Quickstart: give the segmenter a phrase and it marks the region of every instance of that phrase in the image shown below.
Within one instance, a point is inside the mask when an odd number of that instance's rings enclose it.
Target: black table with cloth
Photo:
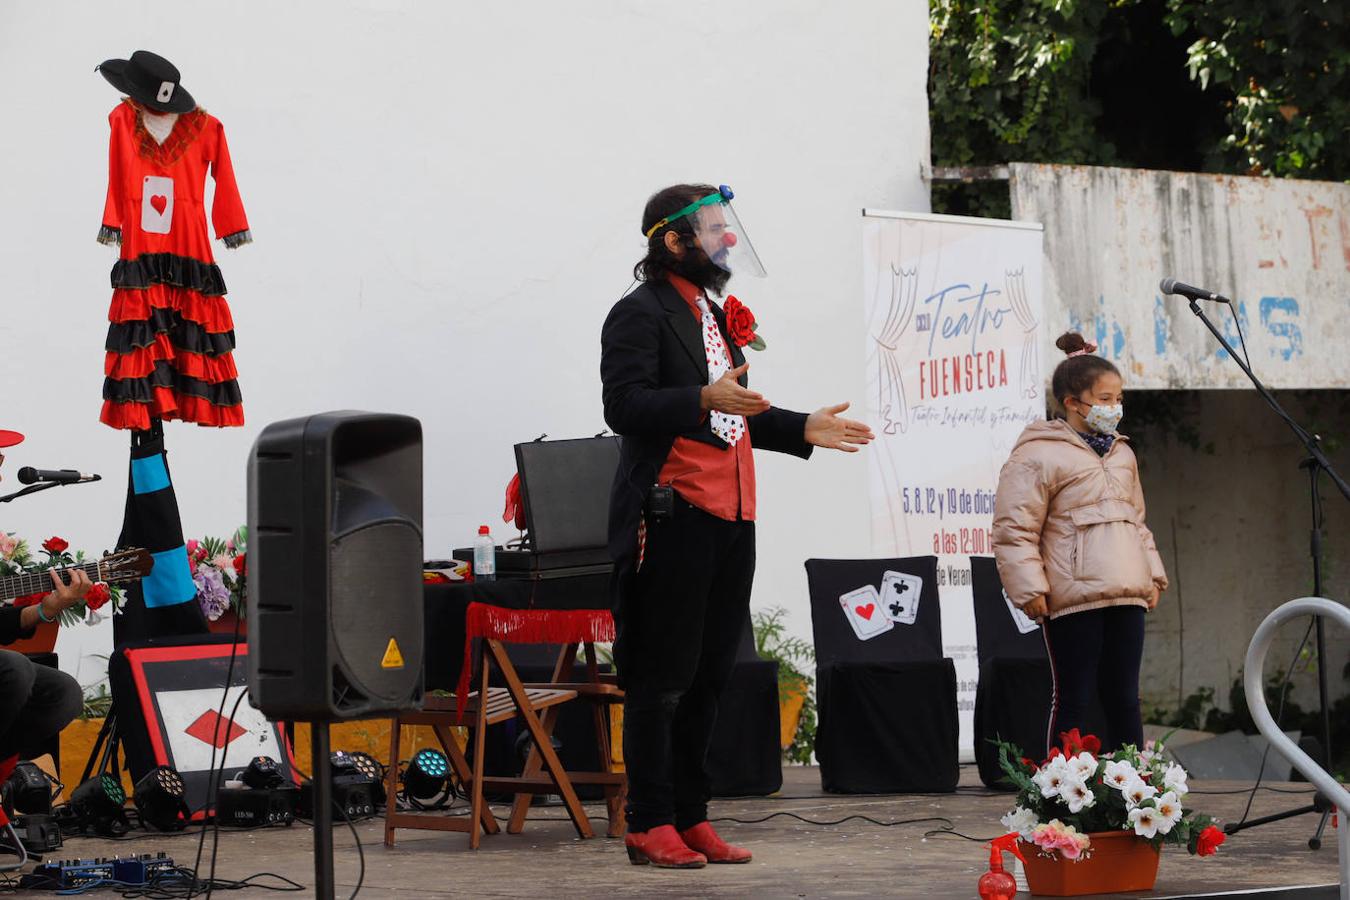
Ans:
[[[465,672],[465,661],[474,659],[470,643],[487,619],[503,634],[513,663],[525,682],[546,682],[561,647],[578,628],[602,635],[594,640],[613,640],[603,636],[604,624],[609,622],[609,574],[596,574],[537,580],[502,578],[492,581],[426,584],[424,588],[425,690],[457,691],[474,672]],[[776,666],[753,657],[753,641],[747,636],[735,672],[722,701],[708,764],[715,796],[773,793],[781,784],[778,743]],[[583,704],[566,704],[559,708],[554,735],[562,746],[558,754],[569,770],[593,771],[599,762],[593,740],[591,717]],[[522,730],[515,721],[488,732],[484,764],[488,774],[508,776],[520,773],[523,758],[516,748]],[[548,610],[553,623],[528,623],[511,613]],[[579,784],[578,793],[587,799],[596,799],[598,790]],[[492,672],[493,684],[500,683],[499,673]]]

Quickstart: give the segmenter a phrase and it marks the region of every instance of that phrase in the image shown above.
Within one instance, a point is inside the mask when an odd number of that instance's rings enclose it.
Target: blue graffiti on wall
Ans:
[[[1257,305],[1262,338],[1268,356],[1288,361],[1304,355],[1304,341],[1300,325],[1301,307],[1294,297],[1263,296]],[[1077,312],[1069,311],[1069,328],[1083,334],[1098,345],[1098,354],[1104,357],[1118,359],[1123,357],[1126,343],[1125,332],[1118,320],[1108,312],[1104,296],[1099,295],[1091,321],[1085,322]],[[1242,342],[1233,311],[1241,325],[1241,335],[1252,337],[1251,320],[1246,301],[1237,301],[1231,311],[1218,307],[1209,315],[1229,343],[1236,347]],[[1179,310],[1174,301],[1155,295],[1153,314],[1155,356],[1166,356],[1173,334],[1172,321]],[[1229,354],[1216,344],[1212,350],[1215,360],[1226,361]]]

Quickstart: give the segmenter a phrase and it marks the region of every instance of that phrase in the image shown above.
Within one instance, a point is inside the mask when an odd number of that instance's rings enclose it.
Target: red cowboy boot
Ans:
[[[0,761],[0,786],[6,783],[16,768],[19,758],[17,754],[13,756]],[[0,827],[4,827],[10,825],[10,821],[2,806],[0,808]]]
[[[628,832],[625,837],[625,844],[631,862],[635,865],[644,865],[650,863],[661,868],[702,868],[709,862],[702,854],[692,850],[682,841],[672,825],[661,825],[641,833]]]
[[[734,864],[747,863],[752,860],[752,853],[748,850],[728,844],[718,835],[709,822],[705,821],[680,833],[681,840],[691,849],[703,854],[709,863],[718,864]]]

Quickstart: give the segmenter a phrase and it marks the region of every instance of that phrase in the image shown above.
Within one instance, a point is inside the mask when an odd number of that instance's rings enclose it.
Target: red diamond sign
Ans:
[[[248,732],[236,723],[227,721],[214,710],[207,710],[184,730],[189,735],[218,749],[223,748]]]

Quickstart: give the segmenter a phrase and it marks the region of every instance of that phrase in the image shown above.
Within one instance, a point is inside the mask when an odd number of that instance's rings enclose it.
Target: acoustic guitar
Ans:
[[[142,578],[150,573],[155,562],[148,550],[138,548],[114,552],[99,559],[80,564],[55,569],[59,574],[81,568],[93,582],[104,582],[110,584],[124,583]],[[51,592],[54,587],[48,571],[26,572],[14,575],[0,577],[0,597],[8,600],[33,594]]]

